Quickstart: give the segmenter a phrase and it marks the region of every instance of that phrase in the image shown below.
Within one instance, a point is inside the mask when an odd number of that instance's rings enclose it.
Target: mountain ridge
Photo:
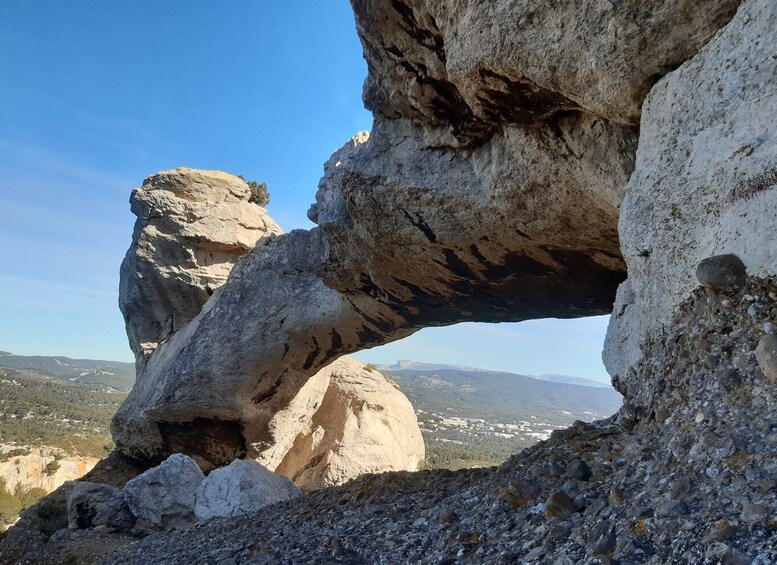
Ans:
[[[4,367],[24,371],[29,370],[40,372],[60,380],[64,380],[86,385],[94,385],[122,391],[130,391],[135,380],[135,368],[134,363],[87,359],[76,359],[64,356],[52,356],[36,355],[28,356],[18,355],[5,351],[0,351],[0,367]]]
[[[375,366],[379,369],[390,372],[392,371],[407,370],[429,371],[440,370],[453,370],[511,375],[530,378],[542,381],[551,382],[562,384],[570,384],[594,388],[610,388],[611,384],[586,378],[553,373],[544,373],[540,375],[529,375],[504,371],[497,371],[464,365],[451,365],[447,364],[419,362],[405,359],[399,359],[395,364],[379,364]]]

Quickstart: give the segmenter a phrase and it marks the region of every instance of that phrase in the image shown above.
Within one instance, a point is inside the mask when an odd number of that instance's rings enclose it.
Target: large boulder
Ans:
[[[271,420],[270,427],[277,435],[273,446],[259,455],[258,460],[279,473],[291,478],[297,486],[306,491],[340,484],[366,473],[407,470],[416,471],[425,458],[424,442],[412,406],[408,400],[388,378],[375,369],[371,370],[358,361],[344,357],[327,366],[307,382],[286,409],[279,411]]]
[[[136,519],[130,511],[125,499],[123,491],[110,485],[87,482],[74,482],[67,496],[67,505],[68,525],[69,529],[83,529],[101,526],[119,529],[129,529],[135,525]]]
[[[287,478],[276,474],[259,464],[249,460],[238,459],[229,465],[211,472],[199,486],[195,494],[196,501],[194,510],[198,520],[205,520],[216,517],[232,517],[254,512],[268,505],[302,496],[300,490]]]
[[[252,194],[248,184],[242,178],[222,172],[179,168],[161,172],[147,178],[141,187],[133,191],[130,201],[132,211],[137,217],[132,243],[121,267],[119,304],[124,317],[131,348],[141,363],[161,343],[195,316],[214,291],[224,283],[235,262],[262,237],[279,234],[283,231],[260,206],[251,202]]]
[[[702,281],[708,285],[710,258],[725,259],[737,270],[728,277],[737,282],[743,277],[740,259],[750,276],[772,276],[777,274],[777,248],[773,243],[777,228],[777,123],[772,117],[777,114],[777,57],[777,5],[769,0],[745,2],[733,20],[699,54],[656,84],[645,102],[636,164],[621,211],[620,230],[622,250],[628,264],[629,278],[619,292],[610,324],[604,355],[605,362],[619,390],[628,396],[651,386],[631,370],[641,357],[645,342],[661,334],[679,306]],[[734,290],[742,283],[726,285]]]
[[[125,484],[124,491],[125,499],[130,510],[141,526],[150,528],[167,529],[187,527],[196,523],[197,519],[194,511],[196,490],[205,477],[195,461],[184,454],[176,453],[157,466],[150,469]]]

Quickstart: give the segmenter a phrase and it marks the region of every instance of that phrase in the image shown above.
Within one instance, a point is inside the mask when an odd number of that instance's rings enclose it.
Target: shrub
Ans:
[[[64,496],[47,496],[37,510],[38,517],[40,520],[39,531],[45,535],[50,536],[54,533],[68,526],[68,522],[66,500]]]
[[[46,465],[44,471],[46,475],[50,476],[54,475],[59,468],[60,468],[60,464],[58,460],[54,459]]]
[[[270,194],[266,183],[262,182],[261,183],[251,180],[246,181],[243,175],[236,175],[246,182],[251,192],[251,196],[249,201],[260,206],[265,207],[270,203]]]
[[[265,208],[269,204],[270,198],[269,191],[266,183],[259,183],[255,181],[248,181],[248,185],[251,191],[251,197],[249,201]]]

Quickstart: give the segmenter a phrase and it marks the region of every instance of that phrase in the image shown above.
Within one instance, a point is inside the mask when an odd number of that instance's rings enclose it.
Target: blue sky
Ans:
[[[0,348],[20,354],[50,354],[123,360],[131,359],[117,302],[119,265],[129,243],[134,219],[127,203],[130,190],[155,171],[182,166],[222,170],[269,183],[272,199],[268,210],[285,230],[312,226],[304,214],[312,201],[325,159],[357,131],[371,128],[371,115],[361,107],[361,85],[366,72],[348,1],[299,0],[289,3],[237,0],[229,3],[195,0],[112,2],[3,0],[0,4]],[[543,320],[519,324],[465,324],[449,328],[423,330],[409,339],[355,355],[365,362],[392,362],[399,358],[470,365],[533,374],[551,372],[607,380],[599,357],[607,318],[570,321]]]

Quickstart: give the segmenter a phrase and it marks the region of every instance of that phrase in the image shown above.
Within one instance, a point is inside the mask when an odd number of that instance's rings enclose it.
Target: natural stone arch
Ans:
[[[238,265],[198,316],[160,346],[149,359],[134,390],[114,420],[113,433],[120,450],[137,457],[156,460],[173,450],[192,452],[216,464],[247,454],[258,458],[276,442],[270,420],[287,405],[312,374],[344,354],[402,338],[423,327],[467,321],[518,321],[546,316],[569,317],[609,313],[617,286],[626,276],[617,236],[618,211],[634,162],[640,101],[656,78],[695,52],[732,15],[737,2],[709,1],[710,11],[688,2],[657,5],[612,16],[625,27],[644,21],[673,23],[648,29],[633,28],[624,40],[631,49],[647,38],[660,58],[642,69],[625,68],[615,44],[590,45],[605,61],[598,77],[608,87],[605,97],[574,72],[589,53],[579,50],[580,36],[594,38],[582,13],[590,7],[574,5],[553,17],[569,24],[574,42],[549,53],[541,35],[520,36],[512,59],[499,58],[503,68],[496,79],[460,59],[461,67],[447,68],[448,53],[457,50],[444,31],[456,29],[472,15],[464,1],[441,17],[438,2],[379,2],[360,0],[353,2],[370,72],[364,96],[377,117],[370,139],[355,138],[329,160],[310,216],[320,227],[262,240]],[[470,56],[487,46],[488,42],[467,43]],[[397,76],[393,68],[414,68],[412,74]],[[493,33],[512,19],[494,19]],[[696,13],[692,25],[681,24],[686,13]],[[537,67],[527,62],[539,56],[549,59]],[[570,56],[573,65],[560,65]]]

